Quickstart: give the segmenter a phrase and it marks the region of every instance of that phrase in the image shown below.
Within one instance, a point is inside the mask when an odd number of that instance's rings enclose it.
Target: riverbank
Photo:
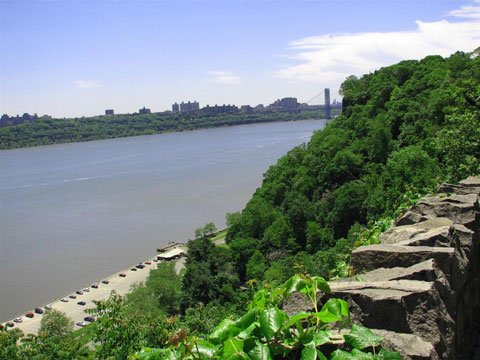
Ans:
[[[158,113],[142,115],[134,114],[123,114],[119,115],[69,119],[56,119],[42,120],[16,125],[8,126],[0,128],[0,150],[4,150],[55,144],[83,142],[135,136],[160,134],[239,125],[279,122],[318,119],[324,119],[324,111],[305,111],[298,113],[292,113],[282,112],[266,114],[226,114],[214,116],[194,116],[190,114],[176,113]],[[340,109],[332,109],[333,116],[340,114]]]
[[[149,275],[150,271],[157,268],[157,264],[166,261],[175,261],[176,265],[175,268],[178,274],[184,266],[184,255],[186,251],[186,245],[179,243],[171,243],[164,247],[157,250],[159,254],[140,262],[145,268],[136,268],[137,263],[126,269],[117,272],[102,280],[95,284],[98,288],[91,287],[93,284],[78,290],[89,289],[81,295],[75,293],[76,299],[68,297],[73,294],[67,294],[63,297],[39,307],[45,310],[45,306],[47,306],[64,313],[74,321],[75,329],[81,328],[76,323],[82,322],[87,315],[85,310],[94,307],[94,301],[107,300],[113,290],[120,295],[126,295],[134,284],[140,283],[145,281]],[[2,324],[5,326],[7,322],[14,322],[14,328],[20,329],[26,334],[37,334],[44,314],[39,314],[35,313],[33,318],[26,317],[27,310],[21,315],[13,317],[22,319],[22,323],[15,323],[12,319]],[[83,305],[78,305],[82,301],[86,303]],[[62,301],[62,299],[68,299],[68,302]],[[124,273],[126,276],[119,276]],[[135,267],[136,271],[131,270]],[[162,260],[158,260],[159,256]]]

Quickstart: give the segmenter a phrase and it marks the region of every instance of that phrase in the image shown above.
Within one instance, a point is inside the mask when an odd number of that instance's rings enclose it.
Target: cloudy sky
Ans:
[[[114,108],[117,114],[133,112],[144,106],[156,111],[168,110],[173,102],[197,100],[201,106],[219,104],[268,104],[281,97],[294,96],[304,103],[313,98],[326,87],[331,87],[333,97],[339,99],[338,89],[343,79],[352,74],[359,75],[405,59],[419,59],[430,54],[448,55],[458,50],[471,51],[480,46],[480,0],[196,0],[62,0],[50,1],[0,0],[0,112],[12,115],[28,112],[63,117],[102,114],[106,108]],[[318,103],[324,99],[318,98],[311,103]]]

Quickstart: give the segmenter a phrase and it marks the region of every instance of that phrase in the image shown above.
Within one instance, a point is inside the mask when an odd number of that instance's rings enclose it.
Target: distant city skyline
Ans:
[[[270,103],[275,99],[295,96],[301,104],[330,87],[331,100],[340,100],[337,89],[348,75],[360,75],[405,59],[419,59],[430,54],[447,56],[456,51],[471,51],[480,45],[480,0],[464,1],[438,0],[367,0],[360,2],[356,0],[245,0],[135,1],[65,1],[1,0],[0,6],[0,113],[12,115],[28,113],[48,114],[60,118],[98,115],[111,108],[117,113],[130,113],[146,105],[153,112],[167,111],[180,99],[196,99],[202,106],[220,104],[253,105]]]

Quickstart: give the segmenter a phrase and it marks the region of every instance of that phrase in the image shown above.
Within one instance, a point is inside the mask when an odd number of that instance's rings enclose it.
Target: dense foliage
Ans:
[[[327,277],[346,272],[345,262],[352,246],[362,238],[366,229],[382,216],[388,219],[402,203],[434,189],[441,180],[455,181],[480,172],[480,92],[480,58],[462,53],[457,53],[446,59],[439,56],[431,56],[419,61],[404,61],[359,78],[351,76],[341,86],[344,105],[343,113],[322,130],[315,133],[307,145],[296,147],[267,171],[263,183],[241,213],[230,214],[227,220],[230,226],[227,239],[241,281],[283,281],[299,268],[303,271]]]
[[[241,114],[210,116],[194,116],[187,113],[157,113],[140,115],[136,114],[129,114],[109,116],[100,116],[84,118],[40,120],[28,123],[0,128],[0,149],[9,149],[23,147],[61,143],[78,142],[123,137],[183,131],[207,128],[269,122],[298,120],[324,117],[324,111],[307,111],[296,114],[292,113],[252,114]],[[333,108],[331,113],[335,114],[338,110]]]
[[[137,354],[133,359],[233,359],[252,359],[256,360],[285,359],[323,360],[329,358],[333,360],[366,358],[367,359],[402,359],[398,353],[378,349],[383,339],[367,328],[357,325],[350,326],[350,316],[348,305],[344,300],[332,298],[325,301],[319,310],[317,295],[332,293],[328,284],[323,278],[296,275],[281,286],[269,291],[264,288],[255,294],[245,314],[235,320],[228,318],[223,320],[206,338],[187,336],[185,332],[181,336],[170,338],[168,347],[161,349],[148,348]],[[313,311],[304,311],[289,315],[278,307],[294,292],[300,292],[310,300]]]

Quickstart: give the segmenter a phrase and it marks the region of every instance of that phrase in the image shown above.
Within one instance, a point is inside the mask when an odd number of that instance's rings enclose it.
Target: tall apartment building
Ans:
[[[105,115],[114,115],[114,110],[112,109],[106,109],[105,111]]]
[[[178,112],[180,111],[179,104],[175,102],[176,103],[172,104],[172,112]]]
[[[189,101],[186,103],[182,101],[179,106],[180,111],[183,112],[194,111],[199,110],[199,103],[196,101],[191,102]]]

